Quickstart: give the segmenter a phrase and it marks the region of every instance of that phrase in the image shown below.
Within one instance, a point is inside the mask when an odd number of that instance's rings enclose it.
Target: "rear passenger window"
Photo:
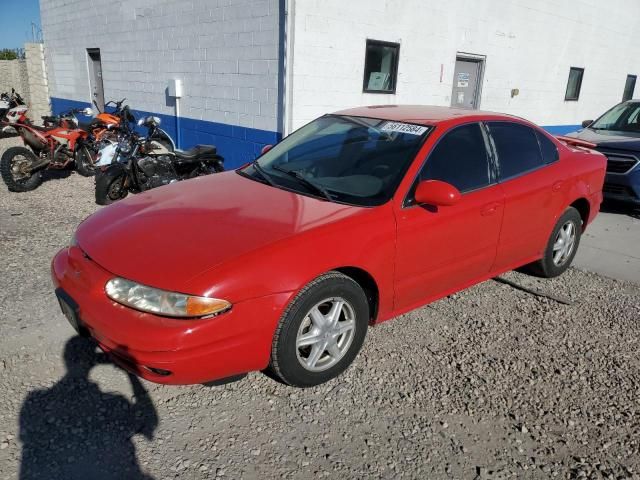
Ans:
[[[553,163],[559,159],[559,154],[556,146],[547,136],[540,132],[536,131],[544,163],[547,164]]]
[[[421,173],[421,181],[430,179],[443,181],[449,183],[462,192],[473,190],[489,185],[491,181],[490,167],[484,138],[479,124],[471,124],[458,127],[446,134],[437,144],[428,158],[426,164]]]
[[[542,158],[541,151],[537,136],[535,131],[529,127],[520,124],[505,122],[489,122],[488,126],[496,148],[500,170],[500,179],[507,179],[528,171],[538,168],[544,165]]]

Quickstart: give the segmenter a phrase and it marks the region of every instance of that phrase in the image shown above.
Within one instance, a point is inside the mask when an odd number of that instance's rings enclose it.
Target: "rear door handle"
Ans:
[[[559,182],[555,182],[552,186],[552,190],[553,192],[557,192],[561,190],[563,186],[563,182],[561,181],[557,181]]]
[[[483,216],[487,216],[495,214],[498,210],[501,205],[500,203],[496,202],[495,203],[491,203],[484,206],[481,210],[481,215]]]

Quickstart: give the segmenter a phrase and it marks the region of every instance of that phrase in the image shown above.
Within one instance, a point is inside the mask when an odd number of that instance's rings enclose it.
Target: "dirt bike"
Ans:
[[[93,158],[90,152],[90,133],[86,130],[80,128],[76,114],[92,115],[93,111],[89,108],[85,109],[72,109],[58,116],[51,116],[43,117],[45,125],[41,126],[35,125],[27,118],[26,107],[16,113],[11,110],[7,115],[12,114],[8,124],[4,127],[2,131],[14,130],[20,135],[25,145],[24,147],[12,147],[6,150],[0,159],[0,174],[10,191],[21,192],[29,191],[38,187],[42,181],[41,171],[47,169],[63,169],[74,163],[77,170],[82,176],[90,176],[94,174],[93,165]]]
[[[130,193],[137,193],[179,181],[224,171],[224,159],[217,154],[216,146],[210,145],[198,145],[187,151],[178,150],[173,147],[173,141],[168,134],[159,128],[161,119],[151,116],[140,120],[138,126],[147,128],[147,136],[143,137],[132,130],[126,132],[121,130],[119,142],[113,145],[109,145],[102,150],[97,162],[99,170],[96,176],[96,204],[107,205],[126,197]]]

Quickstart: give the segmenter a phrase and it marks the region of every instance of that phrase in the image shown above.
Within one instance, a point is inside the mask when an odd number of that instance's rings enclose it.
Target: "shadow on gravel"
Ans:
[[[636,219],[640,219],[640,207],[620,202],[615,202],[610,200],[606,200],[601,205],[601,211],[607,213],[626,215]]]
[[[153,480],[142,472],[138,463],[132,437],[137,434],[141,434],[151,441],[158,422],[157,413],[145,388],[137,377],[128,373],[134,394],[131,400],[120,394],[103,392],[88,377],[91,370],[96,365],[110,362],[105,354],[97,351],[94,343],[81,337],[74,337],[66,343],[64,355],[67,372],[52,388],[31,391],[27,396],[20,412],[20,439],[23,446],[19,479],[110,480],[118,479]]]
[[[59,180],[67,178],[73,173],[73,170],[68,168],[64,169],[54,169],[44,170],[41,172],[43,183],[54,180]]]

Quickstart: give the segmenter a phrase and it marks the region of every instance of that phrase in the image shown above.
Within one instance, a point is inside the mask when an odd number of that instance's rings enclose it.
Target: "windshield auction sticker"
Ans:
[[[417,125],[398,122],[388,122],[382,126],[381,131],[388,132],[395,132],[402,133],[419,136],[423,135],[428,129],[428,127],[424,126]]]

